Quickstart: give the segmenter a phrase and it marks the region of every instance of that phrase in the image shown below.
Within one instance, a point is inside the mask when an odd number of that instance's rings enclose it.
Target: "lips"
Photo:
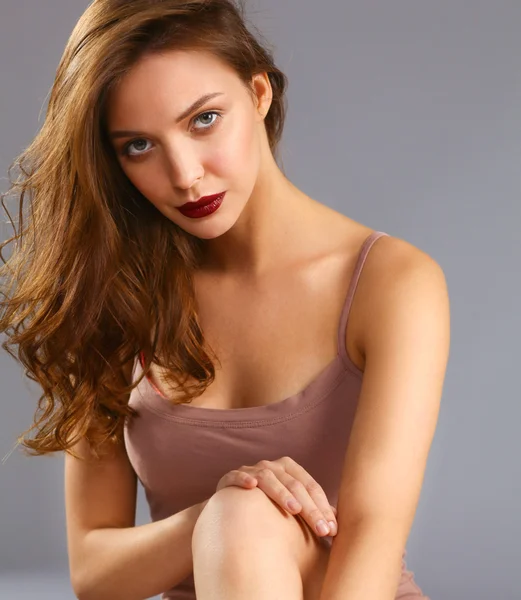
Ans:
[[[225,193],[221,191],[221,193],[208,196],[202,196],[198,201],[194,202],[189,202],[179,207],[179,209],[186,210],[194,210],[205,206],[211,203],[217,199]]]
[[[209,216],[217,211],[223,203],[226,192],[222,192],[222,193],[210,196],[201,197],[197,202],[190,202],[178,208],[179,212],[188,218],[197,219]]]

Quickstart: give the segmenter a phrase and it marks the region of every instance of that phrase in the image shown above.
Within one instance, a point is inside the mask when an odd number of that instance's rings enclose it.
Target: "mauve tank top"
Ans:
[[[301,465],[322,487],[331,505],[337,507],[342,467],[364,374],[351,360],[346,350],[345,335],[350,309],[364,263],[374,242],[386,233],[375,230],[362,244],[340,317],[337,338],[338,355],[300,392],[273,404],[251,407],[228,409],[205,408],[185,404],[174,405],[163,395],[147,375],[132,392],[128,403],[140,413],[140,418],[125,422],[124,439],[129,459],[138,478],[144,489],[152,521],[164,519],[212,496],[219,480],[227,472],[245,464],[252,465],[263,459],[274,460],[288,455]],[[414,581],[413,572],[406,569],[405,550],[402,559],[402,569],[395,600],[429,600]],[[162,600],[196,600],[192,573],[184,581],[161,595]],[[136,379],[136,367],[142,373],[142,357],[139,353],[135,363],[132,376]],[[331,547],[334,537],[319,538]]]

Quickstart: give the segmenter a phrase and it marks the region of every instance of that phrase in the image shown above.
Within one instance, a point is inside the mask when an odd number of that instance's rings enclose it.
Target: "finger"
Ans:
[[[238,474],[242,481],[247,485],[251,485],[256,486],[257,484],[257,480],[255,476],[255,471],[254,467],[247,466],[243,466],[233,472]]]
[[[244,479],[244,484],[248,487],[256,487],[258,482],[257,481],[255,478],[249,475],[246,475]]]
[[[302,508],[298,503],[294,496],[279,479],[277,474],[269,468],[264,468],[262,469],[257,469],[255,473],[255,478],[257,482],[257,487],[263,491],[267,496],[284,509],[293,514],[299,513]],[[292,506],[289,502],[296,502],[297,506]]]
[[[335,512],[330,504],[328,499],[323,489],[313,477],[299,464],[290,458],[286,457],[283,460],[284,471],[303,484],[310,496],[324,516],[326,522],[331,521],[335,526],[332,536],[338,530],[338,526]],[[285,483],[282,477],[281,480]]]
[[[281,481],[285,486],[295,497],[302,506],[301,515],[315,533],[319,536],[335,536],[338,528],[333,527],[336,523],[336,519],[329,503],[325,500],[326,508],[319,506],[316,500],[309,492],[303,483],[285,471],[284,473],[279,475]],[[333,526],[329,524],[329,522],[333,522]]]
[[[245,471],[237,470],[235,473],[236,476],[234,480],[237,482],[234,484],[243,487],[256,487],[257,483],[256,479],[246,472]]]
[[[218,491],[225,487],[233,486],[244,487],[248,488],[255,487],[257,483],[256,479],[246,472],[239,470],[232,470],[224,475],[219,482],[216,491]]]

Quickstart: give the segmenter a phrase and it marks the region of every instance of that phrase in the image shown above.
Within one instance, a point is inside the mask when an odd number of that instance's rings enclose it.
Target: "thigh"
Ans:
[[[253,537],[258,529],[264,539],[271,538],[283,544],[297,564],[302,578],[304,593],[304,600],[319,600],[320,593],[330,554],[330,544],[311,530],[304,518],[299,515],[294,516],[281,507],[258,488],[247,489],[231,486],[219,491],[212,497],[201,514],[215,510],[227,531],[240,530],[243,537],[247,529]]]

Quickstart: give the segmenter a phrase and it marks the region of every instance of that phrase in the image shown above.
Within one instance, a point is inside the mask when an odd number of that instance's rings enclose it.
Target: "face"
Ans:
[[[107,117],[109,135],[121,167],[134,186],[164,215],[189,233],[204,239],[211,239],[223,234],[236,222],[251,196],[262,165],[262,135],[266,136],[263,116],[268,112],[271,90],[267,76],[263,73],[252,80],[258,99],[253,98],[233,70],[212,55],[201,51],[175,51],[144,57],[125,77],[108,98]],[[177,208],[203,196],[227,192],[218,210],[200,219],[184,215]],[[202,104],[192,106],[205,95],[214,95]]]

